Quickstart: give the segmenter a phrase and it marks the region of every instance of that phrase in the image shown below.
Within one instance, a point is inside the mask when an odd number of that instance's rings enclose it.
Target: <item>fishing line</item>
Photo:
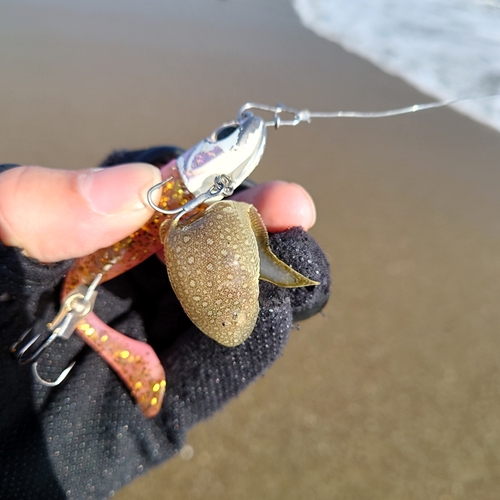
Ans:
[[[277,129],[282,126],[295,126],[302,122],[310,122],[312,118],[382,118],[413,113],[420,111],[445,107],[456,104],[500,97],[500,93],[491,95],[474,97],[467,97],[427,103],[416,104],[406,107],[382,111],[371,111],[367,112],[359,111],[312,112],[307,109],[300,110],[280,104],[276,106],[271,106],[254,103],[247,103],[240,108],[239,115],[240,119],[247,115],[251,109],[272,112],[274,115],[274,119],[265,123],[266,126],[272,126]],[[285,114],[292,114],[293,118],[286,120],[281,117]]]

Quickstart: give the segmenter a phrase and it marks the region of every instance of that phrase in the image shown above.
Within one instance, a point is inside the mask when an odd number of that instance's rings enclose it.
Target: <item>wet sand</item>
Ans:
[[[279,178],[304,184],[316,199],[319,219],[312,232],[330,259],[334,283],[333,294],[323,314],[299,325],[283,356],[267,374],[213,418],[189,432],[185,453],[118,492],[116,499],[347,499],[414,500],[497,499],[500,486],[500,356],[497,349],[500,329],[500,134],[447,109],[381,120],[324,120],[269,132],[267,151],[253,178],[258,181]],[[69,6],[55,0],[44,3],[4,1],[0,18],[0,142],[3,162],[33,163],[62,168],[95,166],[110,150],[168,143],[189,147],[224,121],[231,120],[245,101],[285,104],[315,110],[383,110],[430,100],[404,83],[302,28],[287,0],[196,0],[152,2],[140,7],[124,2],[110,3],[106,10],[95,1]]]

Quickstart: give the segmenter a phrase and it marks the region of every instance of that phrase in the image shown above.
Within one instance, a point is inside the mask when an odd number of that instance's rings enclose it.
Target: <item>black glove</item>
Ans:
[[[9,354],[10,347],[26,329],[33,325],[37,328],[53,319],[59,307],[61,282],[72,261],[44,265],[23,256],[19,249],[0,245],[0,499],[105,499],[139,475],[174,455],[182,447],[187,430],[198,422],[212,415],[269,368],[280,354],[291,332],[293,320],[304,319],[319,311],[328,300],[330,283],[328,262],[311,236],[298,227],[270,236],[271,247],[278,257],[306,276],[321,282],[320,286],[294,289],[282,288],[260,281],[260,314],[254,331],[247,341],[235,348],[223,347],[203,334],[188,320],[171,289],[164,266],[155,256],[121,276],[100,286],[95,311],[100,318],[115,329],[152,345],[166,368],[167,386],[164,403],[159,415],[152,419],[145,418],[117,376],[96,353],[89,348],[75,335],[66,342],[58,341],[45,351],[39,361],[39,371],[45,378],[53,379],[74,359],[76,364],[67,379],[56,388],[46,388],[34,382],[29,366],[20,366]],[[144,162],[161,165],[183,152],[177,148],[159,147],[141,151],[124,151],[113,153],[102,165],[109,165],[130,162]],[[2,166],[0,172],[13,166]]]

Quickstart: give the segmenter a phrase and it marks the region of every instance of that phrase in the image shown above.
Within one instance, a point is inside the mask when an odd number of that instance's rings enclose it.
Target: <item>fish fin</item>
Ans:
[[[298,287],[313,286],[321,284],[306,277],[292,268],[277,257],[272,251],[269,245],[269,238],[267,230],[261,217],[256,208],[250,205],[248,213],[256,239],[259,251],[260,265],[260,279],[270,282],[278,286],[290,288]]]

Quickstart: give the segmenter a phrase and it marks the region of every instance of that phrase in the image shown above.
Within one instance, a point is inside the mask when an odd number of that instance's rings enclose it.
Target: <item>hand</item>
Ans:
[[[325,257],[310,235],[297,228],[271,235],[271,246],[276,254],[299,271],[321,282],[320,286],[286,290],[261,281],[259,299],[261,310],[256,327],[249,339],[236,348],[223,347],[199,332],[186,318],[169,285],[164,266],[158,259],[151,259],[100,287],[95,313],[108,324],[136,338],[145,339],[152,345],[166,369],[167,389],[161,413],[153,419],[145,419],[119,379],[93,351],[84,347],[77,336],[53,344],[39,360],[39,370],[53,380],[73,359],[77,363],[66,380],[54,389],[35,384],[28,367],[22,367],[9,357],[8,348],[36,318],[52,319],[59,305],[59,284],[71,263],[66,261],[43,266],[25,255],[48,263],[83,255],[119,240],[144,223],[152,214],[145,202],[145,192],[160,180],[157,170],[146,163],[165,164],[173,148],[155,148],[141,152],[124,152],[111,156],[106,164],[140,162],[99,171],[57,171],[33,167],[20,167],[0,173],[0,242],[0,381],[1,418],[0,435],[0,461],[4,468],[4,482],[0,484],[0,498],[16,498],[20,490],[24,499],[49,498],[53,500],[107,498],[138,475],[174,455],[182,446],[188,429],[214,413],[269,368],[282,351],[290,334],[293,318],[309,316],[321,309],[329,296],[329,270]],[[298,185],[273,182],[251,188],[234,196],[257,206],[269,230],[279,231],[298,224],[308,229],[315,221],[314,205],[309,195]],[[24,254],[13,246],[22,247]]]
[[[21,247],[26,255],[47,263],[86,255],[117,242],[143,225],[154,213],[145,200],[148,189],[161,181],[159,169],[147,163],[134,163],[111,168],[75,171],[50,169],[34,166],[25,166],[12,169],[0,174],[0,239],[5,245]],[[254,187],[236,195],[235,199],[255,204],[270,232],[280,231],[294,226],[301,226],[307,230],[315,223],[315,206],[309,194],[301,187],[295,184],[276,181]]]

